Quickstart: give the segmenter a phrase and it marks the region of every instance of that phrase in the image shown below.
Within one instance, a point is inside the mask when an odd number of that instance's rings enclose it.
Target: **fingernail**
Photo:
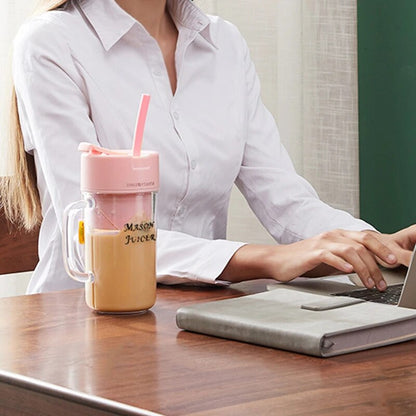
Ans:
[[[369,278],[367,281],[369,286],[372,288],[375,286],[375,283],[372,278]]]
[[[395,263],[397,260],[396,256],[392,254],[389,254],[387,258],[388,262],[393,263]]]
[[[383,291],[385,290],[387,286],[385,281],[383,280],[381,280],[378,284],[378,286],[377,284],[379,290]]]

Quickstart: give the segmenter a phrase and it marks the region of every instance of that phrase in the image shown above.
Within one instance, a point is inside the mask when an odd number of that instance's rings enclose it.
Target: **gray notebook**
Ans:
[[[401,307],[367,302],[347,297],[336,297],[301,291],[282,286],[274,290],[242,297],[197,304],[180,308],[177,312],[176,319],[179,328],[200,333],[321,357],[327,357],[396,343],[416,338],[416,310]]]

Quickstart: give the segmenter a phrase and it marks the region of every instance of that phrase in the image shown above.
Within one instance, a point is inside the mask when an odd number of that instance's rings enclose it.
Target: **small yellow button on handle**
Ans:
[[[78,239],[80,244],[85,244],[85,238],[84,229],[85,231],[84,225],[84,221],[80,220],[79,222],[78,231]]]

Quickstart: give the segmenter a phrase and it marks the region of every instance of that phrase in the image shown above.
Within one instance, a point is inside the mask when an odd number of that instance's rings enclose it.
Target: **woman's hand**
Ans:
[[[386,267],[394,267],[400,264],[407,266],[411,265],[410,264],[413,250],[416,243],[416,225],[413,225],[392,234],[385,234],[373,232],[374,236],[387,247],[390,249],[397,259],[397,264],[394,265],[386,263],[381,259],[377,258],[377,261],[381,264]]]
[[[410,263],[411,251],[416,240],[416,225],[391,235],[383,234],[372,231],[358,231],[336,230],[320,234],[315,237],[287,245],[247,245],[242,247],[235,253],[219,278],[234,282],[258,278],[272,278],[284,282],[289,281],[299,276],[311,276],[315,277],[339,273],[347,273],[356,272],[363,283],[367,288],[377,287],[380,291],[385,289],[386,285],[378,266],[378,262],[391,267]]]

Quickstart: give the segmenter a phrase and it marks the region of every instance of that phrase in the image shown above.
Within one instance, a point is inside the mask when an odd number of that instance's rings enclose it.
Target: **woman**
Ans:
[[[14,102],[15,131],[12,141],[17,147],[15,162],[16,176],[2,190],[11,219],[21,218],[28,229],[40,222],[39,261],[28,289],[29,293],[71,288],[76,286],[65,274],[61,257],[62,212],[66,205],[80,198],[78,143],[86,141],[114,149],[131,147],[139,96],[143,91],[152,95],[143,147],[160,152],[161,186],[158,198],[158,281],[165,283],[196,281],[218,284],[265,277],[288,281],[300,275],[317,276],[331,273],[356,271],[365,286],[384,290],[386,286],[376,262],[389,265],[408,264],[416,238],[416,231],[413,227],[391,235],[378,234],[367,224],[321,202],[310,185],[296,174],[285,150],[281,144],[275,122],[261,102],[259,83],[245,43],[234,26],[216,17],[205,16],[190,0],[73,0],[46,3],[46,12],[40,14],[22,27],[15,41],[13,72],[16,95]],[[235,181],[254,211],[280,245],[253,245],[225,240],[227,209],[231,188]],[[26,162],[25,151],[35,159],[36,177]]]

